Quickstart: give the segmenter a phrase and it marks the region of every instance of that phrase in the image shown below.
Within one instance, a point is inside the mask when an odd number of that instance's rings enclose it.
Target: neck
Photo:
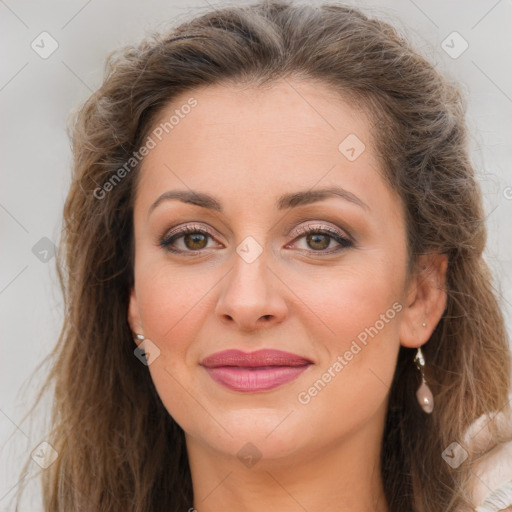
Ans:
[[[247,512],[280,512],[287,510],[314,512],[389,512],[384,493],[380,469],[380,451],[381,435],[361,429],[346,438],[320,445],[321,434],[317,437],[315,446],[304,446],[286,457],[272,458],[263,456],[250,468],[242,463],[236,455],[221,453],[186,436],[194,494],[193,508],[198,512],[233,511],[243,510]]]

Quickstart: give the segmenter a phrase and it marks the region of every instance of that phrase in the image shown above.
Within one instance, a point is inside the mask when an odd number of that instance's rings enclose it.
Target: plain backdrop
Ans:
[[[21,422],[44,376],[45,366],[31,381],[27,380],[55,344],[62,322],[62,300],[57,282],[53,249],[59,238],[62,209],[70,179],[71,150],[65,126],[70,111],[82,102],[101,84],[106,54],[119,46],[138,41],[150,32],[163,30],[212,6],[224,6],[224,2],[161,0],[146,2],[127,0],[73,0],[59,1],[37,0],[0,0],[0,132],[1,164],[0,197],[1,254],[0,277],[1,352],[0,365],[0,511],[13,510],[12,498],[21,480],[28,479],[40,468],[32,461],[27,475],[20,475],[22,464],[45,437],[45,428],[51,400],[47,401],[38,414]],[[512,322],[512,173],[511,169],[512,113],[511,37],[512,5],[511,0],[434,0],[347,1],[394,24],[403,33],[447,75],[461,84],[467,96],[472,156],[484,193],[489,235],[486,257],[495,277],[510,333]],[[29,487],[21,512],[42,510],[36,479]]]

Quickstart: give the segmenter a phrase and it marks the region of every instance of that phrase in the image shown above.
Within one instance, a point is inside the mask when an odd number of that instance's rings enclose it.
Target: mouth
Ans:
[[[238,350],[228,350],[216,353],[203,359],[200,363],[214,381],[232,390],[243,392],[253,392],[271,390],[295,379],[314,363],[310,360],[298,355],[276,350],[264,349],[255,352],[248,353]]]

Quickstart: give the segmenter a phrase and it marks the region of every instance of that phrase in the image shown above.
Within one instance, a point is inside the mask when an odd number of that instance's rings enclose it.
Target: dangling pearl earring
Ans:
[[[432,413],[434,406],[434,400],[433,395],[426,381],[424,374],[425,360],[421,348],[417,348],[417,353],[414,359],[416,365],[421,374],[422,381],[416,393],[416,396],[419,404],[424,411],[429,414]]]

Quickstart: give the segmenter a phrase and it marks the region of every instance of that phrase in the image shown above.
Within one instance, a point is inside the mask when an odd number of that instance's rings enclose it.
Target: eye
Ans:
[[[307,251],[321,253],[331,254],[353,246],[353,242],[341,232],[328,226],[320,225],[311,225],[300,227],[297,231],[300,235],[295,238],[294,242],[303,239],[308,247],[301,249]],[[338,244],[337,247],[330,247],[333,241]],[[285,247],[289,248],[290,244]]]
[[[200,252],[208,247],[208,238],[213,239],[213,235],[209,231],[202,227],[197,225],[190,225],[184,227],[172,229],[170,232],[166,233],[159,243],[161,247],[170,252],[177,253],[188,253]]]
[[[292,243],[287,245],[286,248],[292,248],[292,245],[298,240],[305,239],[307,247],[298,249],[325,254],[331,254],[353,246],[353,242],[341,232],[328,226],[320,225],[310,225],[297,228],[296,233],[298,234]],[[163,238],[159,241],[159,245],[166,250],[173,253],[186,253],[197,254],[208,248],[208,243],[209,239],[214,239],[212,233],[203,227],[195,225],[174,228],[166,233]],[[331,245],[333,241],[338,245],[332,249]]]

